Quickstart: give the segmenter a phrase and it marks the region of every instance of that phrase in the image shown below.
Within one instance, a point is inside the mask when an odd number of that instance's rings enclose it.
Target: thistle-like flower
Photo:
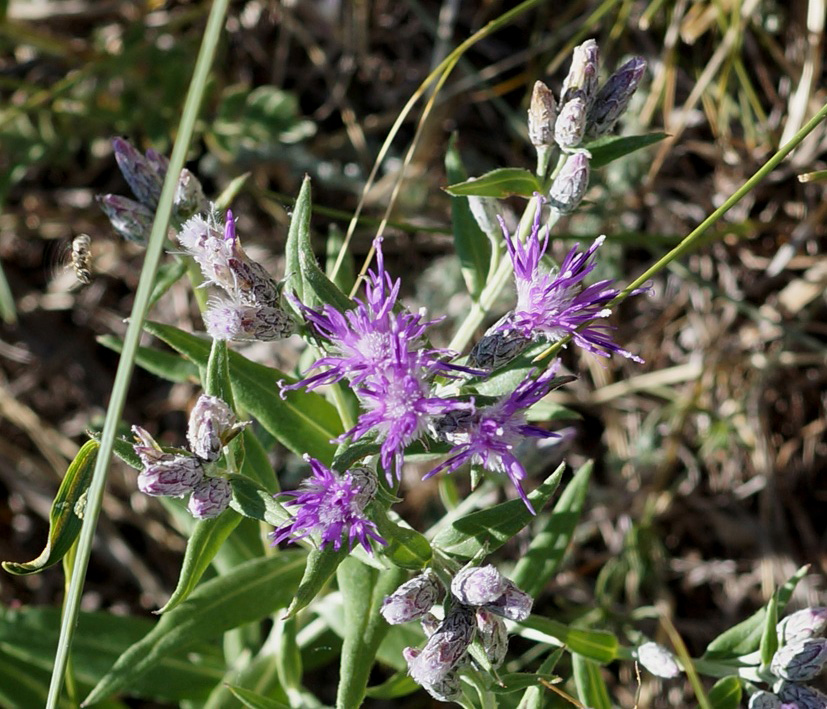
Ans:
[[[770,692],[761,690],[754,693],[750,698],[748,704],[748,709],[781,709],[782,703],[780,698]]]
[[[777,695],[783,703],[788,703],[796,709],[827,709],[827,695],[820,691],[808,686],[791,682],[783,682],[779,687],[775,688]]]
[[[511,580],[505,579],[506,588],[503,594],[493,602],[485,604],[483,608],[491,612],[511,620],[519,622],[527,619],[530,615],[533,604],[533,600],[531,596],[517,587]]]
[[[583,280],[595,269],[594,254],[606,238],[601,236],[584,252],[579,252],[577,244],[570,250],[557,273],[547,273],[540,264],[549,244],[549,230],[540,238],[540,212],[539,207],[532,231],[525,244],[511,236],[502,222],[508,250],[513,263],[517,295],[517,304],[510,316],[501,321],[500,331],[509,333],[515,331],[526,337],[554,342],[570,334],[575,344],[596,355],[607,356],[613,352],[638,362],[643,362],[640,358],[621,348],[608,335],[609,326],[593,322],[611,315],[608,305],[620,292],[612,286],[613,280],[604,280],[583,288]]]
[[[341,548],[343,535],[347,536],[349,548],[353,548],[355,542],[360,543],[368,553],[372,553],[369,538],[383,545],[387,542],[380,536],[374,523],[365,516],[364,509],[375,491],[375,474],[363,468],[340,475],[307,455],[303,457],[310,464],[313,475],[304,481],[298,491],[278,494],[295,498],[283,504],[296,508],[295,516],[272,533],[273,545],[288,540],[295,541],[312,536],[318,537],[320,549],[331,544],[336,551]]]
[[[514,453],[517,446],[527,437],[553,437],[558,435],[527,423],[524,414],[527,409],[546,395],[557,384],[554,380],[556,368],[552,367],[533,380],[532,373],[510,394],[502,397],[492,405],[480,408],[464,423],[454,426],[454,432],[444,437],[455,444],[446,461],[425,475],[426,479],[444,470],[454,472],[468,462],[479,465],[492,472],[505,473],[514,485],[529,510],[535,513],[520,483],[527,477],[525,469]],[[440,424],[437,420],[435,428],[440,431]]]

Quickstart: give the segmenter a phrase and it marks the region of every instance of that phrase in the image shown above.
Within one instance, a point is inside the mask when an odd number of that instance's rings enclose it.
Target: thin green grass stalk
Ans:
[[[68,593],[64,605],[59,639],[47,702],[47,709],[55,709],[58,704],[78,614],[83,587],[117,429],[123,410],[144,320],[146,316],[154,280],[169,226],[177,180],[183,167],[228,7],[229,0],[216,0],[211,9],[189,88],[151,234],[120,359],[101,437],[101,445],[88,495],[86,508]]]
[[[806,124],[737,190],[717,209],[711,214],[676,246],[632,282],[609,303],[607,307],[614,307],[623,301],[635,290],[643,285],[672,262],[695,248],[700,238],[734,206],[763,180],[827,117],[827,103]],[[535,361],[553,356],[570,341],[571,336],[567,336],[547,349],[536,357]]]
[[[2,263],[0,263],[0,317],[6,324],[13,324],[17,322],[17,315],[13,295],[2,267]]]

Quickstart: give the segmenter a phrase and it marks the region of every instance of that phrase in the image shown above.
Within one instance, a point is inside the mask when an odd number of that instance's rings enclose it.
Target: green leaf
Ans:
[[[367,688],[366,692],[366,696],[373,699],[381,699],[385,700],[396,699],[409,695],[422,688],[408,675],[406,671],[400,671],[391,676],[388,680],[379,685]]]
[[[49,673],[38,668],[32,667],[18,658],[0,649],[0,702],[2,706],[15,708],[36,707],[46,706],[48,693],[49,679]],[[63,698],[58,705],[63,709],[68,709],[72,706],[68,698]]]
[[[232,496],[230,506],[241,515],[275,526],[282,524],[289,516],[282,506],[275,500],[273,494],[256,482],[241,475],[234,475],[229,478],[232,491]]]
[[[299,455],[310,452],[325,464],[331,463],[335,448],[329,441],[342,433],[341,423],[334,407],[321,396],[313,392],[288,392],[285,401],[280,397],[277,384],[281,379],[288,383],[294,380],[277,370],[252,362],[236,352],[229,352],[229,367],[234,397],[239,406],[254,416],[266,430],[290,450]],[[146,330],[166,343],[200,367],[206,367],[211,346],[208,341],[170,326],[148,321],[144,324]]]
[[[747,619],[729,629],[717,637],[707,647],[702,659],[728,659],[751,653],[759,649],[764,630],[767,608],[763,607]],[[801,568],[781,587],[776,591],[775,596],[777,600],[777,614],[781,614],[799,581],[805,576],[809,568],[808,565]]]
[[[338,551],[330,545],[323,549],[312,549],[308,552],[306,565],[303,576],[296,592],[287,610],[285,617],[292,618],[301,610],[308,606],[333,576],[339,566],[349,554],[349,548],[343,544]]]
[[[523,501],[519,499],[499,504],[490,508],[473,512],[454,521],[451,526],[440,531],[433,540],[433,546],[443,551],[469,560],[484,548],[489,552],[496,550],[534,519]],[[555,492],[566,465],[562,463],[539,487],[527,495],[535,511],[539,512]]]
[[[187,262],[185,257],[176,257],[175,260],[161,265],[158,269],[150,298],[150,305],[155,303],[187,272]]]
[[[477,299],[485,285],[491,259],[491,245],[487,237],[480,228],[470,209],[467,196],[454,196],[451,200],[451,210],[455,250],[460,262],[466,286],[472,298]],[[455,132],[450,138],[445,160],[445,166],[448,180],[455,184],[467,180],[467,174],[463,165],[460,154],[456,146],[457,136]]]
[[[83,685],[90,687],[95,685],[123,652],[150,632],[155,623],[147,618],[121,616],[100,612],[91,613],[83,612],[79,616],[72,653],[74,677]],[[160,701],[203,700],[223,676],[223,660],[216,649],[204,643],[198,643],[186,653],[181,652],[170,655],[159,662],[151,673],[127,685],[125,694]],[[18,609],[0,609],[0,658],[7,654],[23,664],[24,676],[32,677],[42,672],[45,677],[44,687],[48,686],[48,677],[53,665],[60,623],[60,609],[45,607],[25,607]],[[0,706],[45,706],[45,702],[13,703],[6,700],[2,691],[10,688],[2,676],[4,661],[0,659]]]
[[[491,691],[496,694],[506,694],[527,689],[527,688],[536,687],[541,679],[549,683],[559,679],[556,675],[536,673],[523,672],[521,673],[509,673],[504,675],[500,675],[500,679],[502,686],[495,684],[492,686]]]
[[[609,136],[603,137],[583,146],[591,153],[590,168],[597,169],[604,166],[613,161],[626,155],[654,144],[668,137],[666,133],[659,132],[633,136]]]
[[[477,178],[471,178],[444,188],[451,196],[472,196],[502,198],[516,195],[531,198],[535,192],[542,191],[542,186],[536,176],[530,171],[519,168],[498,168]]]
[[[204,388],[206,394],[220,398],[232,409],[234,405],[229,372],[227,341],[213,339],[207,364]]]
[[[25,575],[37,573],[59,562],[73,545],[81,529],[87,490],[91,481],[99,445],[96,441],[90,440],[85,443],[69,466],[52,504],[49,517],[50,527],[45,548],[37,558],[29,562],[21,563],[7,561],[2,563],[3,570],[15,575]]]
[[[345,631],[343,643],[336,703],[337,709],[348,709],[361,706],[366,691],[368,680],[378,647],[390,627],[379,612],[383,600],[401,584],[405,577],[405,572],[400,569],[394,569],[381,573],[375,569],[367,566],[352,557],[348,557],[337,568],[337,579],[343,596]]]
[[[238,525],[242,518],[239,514],[231,510],[227,510],[216,518],[198,521],[192,534],[188,540],[183,563],[179,575],[178,582],[174,591],[167,603],[157,612],[161,614],[169,612],[185,600],[191,593],[227,538]]]
[[[761,638],[759,647],[762,667],[768,668],[778,647],[778,635],[776,629],[778,621],[778,604],[776,595],[774,593],[768,602],[766,609],[763,633]]]
[[[223,213],[231,206],[233,201],[243,189],[251,174],[250,172],[246,172],[232,179],[229,183],[215,200],[215,205],[218,212]]]
[[[572,658],[573,673],[578,697],[583,704],[591,709],[612,709],[612,704],[605,681],[601,673],[600,667],[593,661],[574,652]]]
[[[251,560],[218,577],[198,586],[185,603],[163,615],[155,626],[147,635],[124,652],[88,696],[84,703],[91,704],[118,691],[158,665],[162,660],[199,642],[218,637],[229,630],[263,618],[288,604],[294,592],[304,566],[304,553],[300,551],[288,551],[275,556]]]
[[[528,549],[518,562],[511,578],[518,586],[533,596],[537,596],[552,577],[561,563],[575,530],[584,506],[593,465],[592,461],[587,461],[575,474],[564,490],[541,531],[534,535]]]
[[[610,632],[579,628],[574,628],[546,617],[532,615],[524,621],[519,622],[521,626],[543,634],[565,645],[571,652],[575,652],[602,664],[610,662],[617,658],[619,643],[617,637]]]
[[[152,374],[168,381],[178,383],[199,381],[199,369],[191,362],[177,354],[158,350],[154,348],[138,346],[136,357],[136,364]],[[123,340],[112,335],[101,335],[96,338],[98,343],[118,353],[122,352]]]
[[[280,489],[276,474],[270,462],[265,448],[252,429],[248,427],[240,434],[244,449],[244,456],[241,468],[241,474],[263,486],[268,491],[273,494],[277,493]]]
[[[394,564],[399,567],[412,570],[420,570],[431,560],[432,554],[431,545],[423,535],[409,527],[398,524],[389,518],[386,510],[379,505],[374,504],[371,518],[376,525],[380,535],[389,543],[381,549],[381,553]]]
[[[0,262],[0,319],[7,324],[11,325],[17,322],[17,314],[13,295],[2,267],[2,262]]]
[[[228,689],[233,695],[239,699],[243,706],[249,709],[289,709],[288,706],[277,701],[260,695],[250,690],[240,687],[232,685],[228,685]]]
[[[547,690],[539,684],[534,686],[527,688],[521,699],[517,709],[541,709],[544,705],[544,696]],[[538,669],[538,676],[551,674],[565,651],[560,647],[551,652]]]
[[[742,690],[741,680],[736,676],[728,676],[717,681],[710,690],[707,697],[711,709],[737,709],[741,706]]]

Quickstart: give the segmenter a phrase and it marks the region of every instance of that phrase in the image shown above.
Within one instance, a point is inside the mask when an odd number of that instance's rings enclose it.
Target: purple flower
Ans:
[[[475,415],[469,418],[464,428],[460,424],[448,438],[455,446],[447,460],[425,475],[425,480],[443,470],[454,472],[468,462],[479,465],[492,472],[506,473],[530,511],[535,513],[520,483],[526,476],[525,468],[514,455],[514,450],[525,437],[552,437],[558,435],[527,423],[523,412],[545,396],[553,387],[556,367],[552,366],[536,379],[531,379],[532,371],[513,393],[502,397],[492,405],[477,409]]]
[[[188,505],[188,509],[192,515],[198,519],[208,519],[218,517],[229,505],[232,493],[230,483],[223,477],[212,477],[203,479],[193,490]]]
[[[612,286],[613,280],[604,280],[583,288],[584,278],[595,269],[593,256],[606,237],[601,236],[584,252],[579,252],[577,244],[570,250],[556,274],[546,272],[540,265],[549,243],[549,228],[540,240],[540,211],[539,206],[532,231],[525,244],[510,235],[501,220],[508,249],[513,263],[517,294],[517,304],[510,316],[501,323],[500,330],[504,332],[516,331],[527,337],[555,342],[570,334],[576,344],[591,353],[603,356],[615,352],[637,362],[643,362],[640,358],[614,344],[608,333],[609,325],[593,323],[596,319],[609,317],[611,311],[608,305],[620,292]]]
[[[363,468],[355,469],[340,475],[329,469],[317,460],[305,455],[304,459],[310,464],[313,475],[304,481],[298,491],[279,494],[294,497],[284,505],[296,507],[295,516],[272,533],[274,545],[288,539],[295,541],[314,535],[320,538],[319,547],[323,548],[330,543],[336,551],[341,548],[343,534],[347,532],[349,548],[357,541],[371,554],[370,538],[383,545],[387,543],[378,533],[375,524],[364,515],[364,508],[372,497],[376,487],[375,474]]]

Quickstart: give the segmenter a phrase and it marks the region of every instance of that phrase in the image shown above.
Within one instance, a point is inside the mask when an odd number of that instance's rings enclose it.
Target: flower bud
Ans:
[[[361,511],[373,500],[378,489],[378,481],[375,471],[370,468],[363,466],[358,466],[349,469],[346,474],[354,484],[357,490],[352,499],[352,503]]]
[[[522,353],[530,344],[532,340],[516,330],[502,329],[512,313],[508,313],[490,328],[469,353],[468,366],[492,372],[510,362]]]
[[[451,582],[451,591],[455,598],[465,605],[478,606],[494,602],[502,596],[506,589],[506,580],[492,564],[482,567],[468,567],[460,570]]]
[[[819,638],[805,640],[783,646],[774,655],[770,666],[771,672],[778,677],[793,682],[800,682],[809,680],[820,674],[827,660],[827,640]]]
[[[428,612],[420,618],[420,624],[427,639],[438,629],[440,622],[438,618],[432,613]]]
[[[228,444],[246,426],[246,422],[237,423],[235,415],[227,404],[218,397],[201,395],[192,410],[189,420],[187,435],[191,452],[203,460],[212,462],[218,459],[224,446]]]
[[[97,200],[102,210],[106,215],[115,231],[126,240],[145,245],[150,234],[154,216],[153,212],[143,205],[133,200],[117,195],[97,195]]]
[[[597,91],[599,55],[599,49],[595,40],[590,39],[573,49],[571,67],[561,89],[561,103],[565,104],[578,94],[584,99],[587,109],[595,99]]]
[[[187,169],[182,169],[176,189],[174,200],[174,208],[176,215],[179,219],[187,219],[197,213],[205,212],[208,208],[209,203],[204,193],[202,185],[196,176]]]
[[[575,153],[569,157],[562,169],[555,179],[551,187],[548,200],[551,206],[559,212],[564,214],[573,211],[581,202],[588,186],[590,173],[589,166],[589,154],[585,150]]]
[[[437,602],[440,594],[440,587],[435,575],[429,568],[426,571],[403,584],[392,594],[384,599],[380,612],[389,624],[400,624],[421,618],[426,615]]]
[[[680,675],[681,671],[673,654],[666,648],[654,642],[647,642],[638,647],[636,651],[637,659],[643,667],[655,676],[667,679],[671,679]]]
[[[152,150],[147,151],[146,157],[139,152],[132,144],[122,138],[116,137],[112,142],[115,158],[122,173],[133,193],[140,203],[152,209],[157,206],[160,196],[168,164],[165,158]]]
[[[646,61],[640,57],[634,57],[619,68],[607,81],[601,88],[588,113],[588,133],[590,137],[599,137],[612,129],[619,118],[625,111],[632,96],[636,90],[646,69]]]
[[[457,670],[450,670],[446,674],[432,682],[420,682],[421,686],[434,698],[441,702],[451,702],[460,697],[460,679]],[[408,647],[403,650],[403,656],[410,667],[420,655],[420,651],[414,648]]]
[[[748,709],[779,709],[783,706],[780,698],[770,692],[761,690],[755,693],[749,698]]]
[[[476,612],[477,631],[484,650],[493,668],[499,668],[502,664],[508,651],[508,638],[505,623],[498,616],[480,607]]]
[[[154,496],[184,497],[203,479],[203,470],[199,460],[191,455],[167,453],[162,450],[147,431],[135,425],[132,430],[138,442],[132,446],[146,468],[138,476],[137,484],[140,490],[146,494]]]
[[[797,709],[827,709],[827,696],[821,692],[808,686],[789,682],[784,682],[775,691],[783,703],[790,703]]]
[[[485,604],[484,608],[496,614],[514,621],[523,621],[530,615],[533,604],[533,599],[509,580],[505,578],[506,586],[505,592],[495,601],[491,603]]]
[[[776,628],[779,641],[782,645],[796,642],[814,637],[821,637],[827,628],[827,607],[809,607],[796,612],[786,617],[779,622]]]
[[[556,120],[554,131],[554,140],[564,150],[576,148],[581,144],[585,133],[587,108],[585,100],[580,96],[575,96],[564,104]]]
[[[499,235],[500,229],[497,219],[497,200],[493,198],[474,196],[467,196],[468,205],[477,224],[484,234],[489,235]]]
[[[209,309],[202,315],[208,333],[213,339],[224,340],[255,341],[271,341],[289,337],[295,330],[295,323],[288,313],[278,308],[267,306],[243,305],[228,299],[216,298],[210,300]]]
[[[226,479],[217,477],[203,479],[193,490],[187,507],[191,514],[198,519],[208,519],[218,517],[229,505],[232,493],[230,484]]]
[[[449,412],[438,419],[434,420],[430,424],[430,430],[434,437],[442,441],[457,445],[467,442],[469,438],[468,434],[469,426],[474,422],[475,414],[473,411],[461,410],[457,410]]]
[[[528,130],[531,143],[537,148],[554,145],[554,125],[556,114],[556,106],[553,94],[543,82],[536,81],[533,88],[528,114]]]
[[[408,653],[408,674],[419,684],[426,688],[439,682],[465,658],[468,646],[472,643],[475,627],[474,613],[470,608],[460,605],[451,610],[437,629],[430,637],[421,652],[414,654],[415,651]]]

